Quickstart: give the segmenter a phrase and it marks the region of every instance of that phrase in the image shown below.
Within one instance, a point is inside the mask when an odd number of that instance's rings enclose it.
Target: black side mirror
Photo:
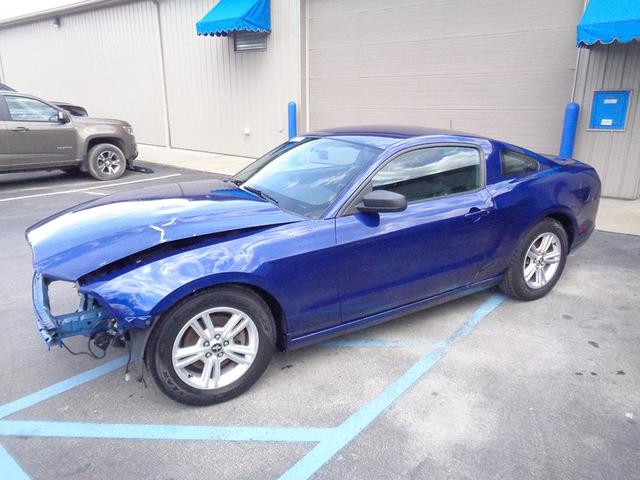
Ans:
[[[58,122],[62,124],[65,124],[69,122],[70,121],[70,117],[68,113],[62,111],[58,111],[57,116]]]
[[[363,197],[361,202],[356,206],[357,210],[363,213],[376,213],[397,212],[404,211],[407,207],[407,201],[405,196],[392,191],[382,190],[375,190],[368,193]]]

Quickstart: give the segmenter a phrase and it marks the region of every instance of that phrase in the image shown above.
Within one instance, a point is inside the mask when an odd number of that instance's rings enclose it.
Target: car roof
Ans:
[[[303,136],[332,137],[352,137],[354,142],[365,144],[380,148],[385,148],[390,145],[399,141],[417,137],[442,136],[459,136],[490,140],[485,137],[458,131],[425,127],[414,126],[382,125],[372,125],[368,126],[351,126],[326,129],[310,132]]]

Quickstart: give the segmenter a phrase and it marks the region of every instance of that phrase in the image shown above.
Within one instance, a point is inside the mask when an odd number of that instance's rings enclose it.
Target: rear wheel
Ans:
[[[275,329],[272,315],[266,303],[252,291],[237,287],[222,287],[199,293],[189,298],[163,316],[149,338],[146,358],[156,384],[163,392],[176,401],[192,405],[208,405],[223,402],[241,394],[257,381],[264,372],[271,358],[275,345]]]
[[[500,285],[503,291],[513,297],[525,301],[538,299],[545,295],[552,289],[559,279],[564,268],[568,251],[568,239],[567,234],[562,225],[554,219],[548,218],[538,224],[527,233],[512,256],[509,267],[505,273]]]
[[[122,176],[126,168],[126,161],[124,153],[114,144],[104,143],[93,146],[88,153],[87,168],[91,176],[99,180],[113,180]]]

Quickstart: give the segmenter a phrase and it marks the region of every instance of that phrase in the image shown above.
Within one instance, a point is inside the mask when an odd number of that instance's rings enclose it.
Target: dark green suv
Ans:
[[[131,166],[138,153],[132,126],[126,121],[73,116],[63,109],[51,103],[30,95],[7,91],[0,91],[0,173],[40,170],[52,170],[59,169],[67,171],[83,170],[99,180],[112,180],[120,177],[127,168]]]

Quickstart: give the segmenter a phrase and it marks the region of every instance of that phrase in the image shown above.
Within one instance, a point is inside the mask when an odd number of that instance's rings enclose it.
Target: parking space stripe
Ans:
[[[98,185],[84,188],[75,189],[58,191],[36,194],[13,197],[0,199],[0,203],[4,202],[34,198],[82,192],[99,189],[134,184],[158,180],[180,176],[183,174],[179,173],[176,173],[167,175],[124,182],[114,183],[102,185]]]
[[[451,345],[472,331],[476,325],[506,299],[503,294],[495,294],[490,297],[451,335],[444,342],[440,342],[426,355],[419,360],[397,380],[377,397],[351,416],[335,429],[331,438],[320,442],[308,453],[281,476],[279,480],[296,480],[307,479],[311,477],[364,430],[396,400],[430,370],[445,354]]]
[[[48,437],[83,438],[98,438],[144,440],[222,441],[257,442],[319,442],[333,437],[334,428],[310,428],[223,426],[181,425],[118,424],[96,423],[1,420],[0,425],[0,436],[25,436]]]
[[[48,399],[82,384],[100,377],[126,365],[127,361],[127,357],[123,356],[117,358],[97,367],[52,385],[7,404],[0,406],[0,419],[24,409]]]
[[[431,345],[431,343],[405,340],[366,339],[336,339],[332,340],[329,340],[313,345],[317,347],[334,348],[407,348],[426,347]]]
[[[0,444],[0,470],[1,478],[8,480],[29,480],[30,477],[25,473],[9,454]]]
[[[101,196],[105,196],[109,195],[109,193],[94,191],[84,191],[86,192],[81,192],[83,193],[91,195]]]

